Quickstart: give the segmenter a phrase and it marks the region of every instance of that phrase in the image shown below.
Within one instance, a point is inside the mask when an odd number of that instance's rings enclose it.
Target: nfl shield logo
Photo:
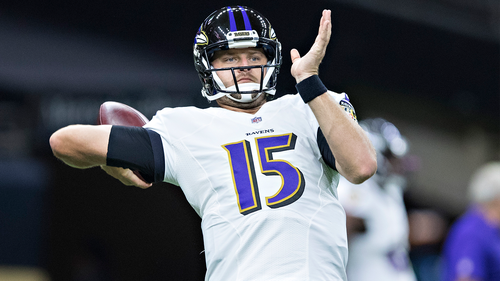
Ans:
[[[260,117],[256,117],[251,119],[252,125],[254,123],[258,123],[262,121],[262,118]]]

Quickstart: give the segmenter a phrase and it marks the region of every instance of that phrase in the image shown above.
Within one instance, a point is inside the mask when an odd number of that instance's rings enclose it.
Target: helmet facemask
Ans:
[[[217,94],[210,96],[206,96],[209,101],[214,100],[222,96],[226,96],[231,99],[238,102],[247,103],[251,102],[258,98],[262,93],[264,89],[263,85],[265,82],[264,77],[265,69],[266,71],[264,64],[259,66],[236,67],[226,68],[210,69],[214,83],[214,88]],[[252,69],[255,68],[260,68],[261,72],[260,79],[261,83],[245,83],[239,84],[236,77],[235,70],[244,69]],[[234,85],[226,88],[224,84],[217,73],[217,72],[221,71],[231,71],[232,76]],[[239,99],[230,94],[241,94]]]

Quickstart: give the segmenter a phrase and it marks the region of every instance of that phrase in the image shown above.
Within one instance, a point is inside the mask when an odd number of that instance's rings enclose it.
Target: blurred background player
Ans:
[[[341,177],[338,189],[340,201],[346,211],[347,219],[347,228],[349,243],[349,256],[347,270],[347,274],[350,281],[415,281],[416,278],[408,256],[408,241],[409,231],[407,214],[403,200],[403,193],[406,184],[404,159],[408,151],[408,142],[393,124],[381,118],[361,120],[360,125],[367,133],[377,152],[378,171],[374,176],[360,185],[354,185]]]
[[[419,281],[441,281],[441,251],[444,240],[447,233],[449,223],[448,218],[439,211],[432,208],[415,208],[407,204],[412,202],[406,202],[408,210],[410,254],[410,259],[416,276]]]
[[[469,196],[472,203],[467,211],[454,223],[449,232],[443,250],[443,281],[495,281],[500,280],[500,162],[491,162],[478,169],[472,177],[469,186]]]

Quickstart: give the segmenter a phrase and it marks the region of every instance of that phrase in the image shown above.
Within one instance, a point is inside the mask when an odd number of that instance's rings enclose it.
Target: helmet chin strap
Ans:
[[[240,99],[236,98],[231,94],[226,94],[227,97],[235,101],[243,103],[249,103],[257,99],[262,93],[261,91],[260,93],[253,97],[254,93],[242,94],[240,93]],[[260,88],[260,84],[256,83],[244,83],[242,84],[238,84],[239,91],[241,92],[252,91],[258,91]],[[237,93],[236,86],[234,85],[227,88],[226,89],[230,91],[235,91],[233,92]]]

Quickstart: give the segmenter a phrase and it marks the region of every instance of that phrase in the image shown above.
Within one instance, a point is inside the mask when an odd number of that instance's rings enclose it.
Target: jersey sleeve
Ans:
[[[162,168],[163,167],[162,181],[164,181],[175,185],[179,185],[177,181],[176,173],[177,153],[174,145],[176,141],[171,134],[171,130],[176,130],[176,128],[183,125],[171,120],[171,115],[175,113],[173,108],[165,108],[157,112],[157,114],[143,127],[146,129],[155,132],[159,137],[158,141],[153,148],[154,155],[161,155],[161,160],[159,156],[157,160],[163,162]]]
[[[347,94],[343,92],[344,93],[338,93],[328,90],[328,94],[334,98],[342,108],[351,118],[352,119],[357,122],[357,116],[354,108],[350,101],[350,100]]]

